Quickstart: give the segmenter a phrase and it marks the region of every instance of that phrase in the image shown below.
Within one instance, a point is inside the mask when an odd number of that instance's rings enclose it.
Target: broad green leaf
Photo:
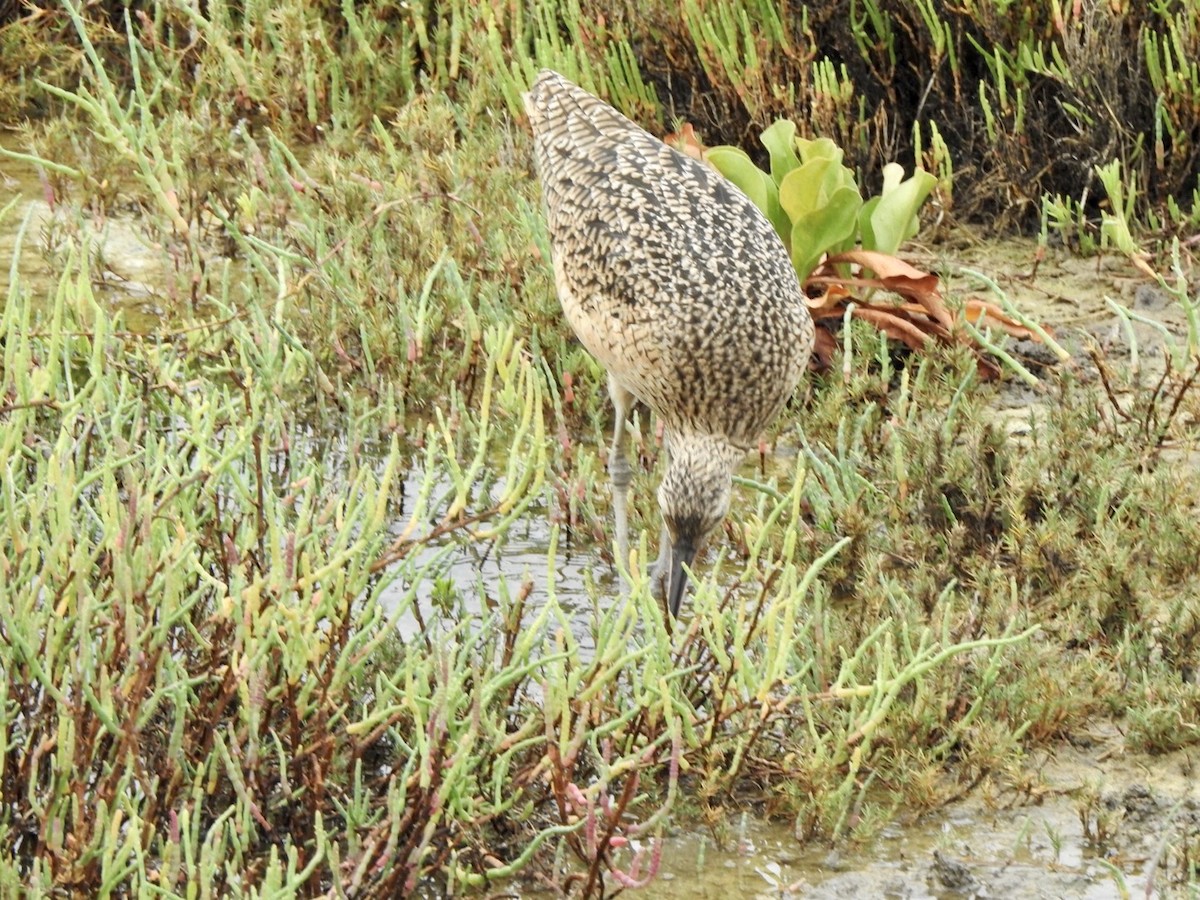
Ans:
[[[792,226],[790,218],[783,209],[780,203],[778,189],[772,177],[764,172],[762,176],[767,197],[767,206],[766,215],[785,246],[789,245]]]
[[[762,133],[760,140],[770,155],[770,175],[776,185],[781,184],[785,176],[800,165],[800,161],[796,154],[795,144],[796,126],[791,120],[779,119]]]
[[[829,161],[812,161],[789,172],[779,186],[779,198],[781,206],[793,223],[822,205],[821,193],[822,183],[829,166]]]
[[[878,249],[871,218],[881,199],[879,196],[874,196],[865,202],[859,212],[858,218],[862,247],[869,250],[874,250]]]
[[[869,213],[864,206],[862,227],[864,248],[894,255],[902,242],[916,234],[919,227],[917,212],[937,182],[935,176],[919,168],[909,179],[901,181],[898,177],[902,172],[901,167],[894,163],[884,167],[884,191],[878,198],[873,198]]]
[[[844,185],[833,192],[826,203],[794,219],[790,244],[793,264],[802,283],[807,278],[824,253],[852,238],[855,233],[858,212],[863,202],[856,189]]]
[[[830,138],[820,138],[813,140],[797,138],[794,142],[799,149],[802,165],[826,159],[831,165],[829,171],[833,174],[828,182],[828,193],[840,186],[852,187],[857,191],[858,187],[852,171],[843,164],[844,152]]]
[[[904,172],[903,168],[899,163],[891,162],[885,165],[882,170],[883,178],[883,185],[879,196],[886,196],[900,185],[903,179]]]
[[[813,159],[788,173],[779,187],[780,204],[793,223],[799,218],[825,205],[836,190],[844,186],[838,164],[830,159]]]
[[[768,219],[786,246],[791,235],[791,222],[780,205],[776,186],[770,175],[758,168],[744,151],[732,146],[717,146],[705,151],[704,158],[744,193]]]
[[[732,146],[716,146],[704,151],[704,159],[711,164],[723,175],[740,189],[765,215],[768,211],[766,190],[762,179],[763,173],[743,150]]]
[[[815,159],[828,159],[840,164],[844,155],[842,150],[835,142],[828,138],[824,137],[811,140],[798,137],[795,141],[801,160],[805,162]]]

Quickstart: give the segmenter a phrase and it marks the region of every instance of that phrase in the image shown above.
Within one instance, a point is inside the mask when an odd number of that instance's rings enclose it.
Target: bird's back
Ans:
[[[584,344],[620,382],[675,428],[723,434],[736,446],[748,447],[780,410],[804,370],[812,342],[812,324],[788,253],[764,215],[734,185],[700,162],[671,149],[609,106],[548,69],[540,74],[526,98],[547,210],[558,292],[568,319]]]

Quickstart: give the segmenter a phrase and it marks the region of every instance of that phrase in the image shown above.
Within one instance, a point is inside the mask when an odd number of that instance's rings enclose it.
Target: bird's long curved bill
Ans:
[[[672,618],[677,618],[687,587],[687,575],[683,566],[692,567],[695,555],[695,548],[685,543],[676,543],[671,545],[669,576],[669,581],[667,591],[668,607]]]

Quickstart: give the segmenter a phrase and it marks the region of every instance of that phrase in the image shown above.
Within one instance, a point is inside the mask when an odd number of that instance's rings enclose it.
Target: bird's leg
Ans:
[[[613,442],[610,454],[609,469],[612,487],[612,502],[615,526],[619,570],[625,570],[629,564],[627,497],[633,474],[627,455],[627,445],[626,424],[633,405],[633,395],[625,389],[610,375],[609,380],[609,391],[615,411],[615,420]]]
[[[671,571],[671,548],[672,544],[669,532],[665,523],[661,526],[659,554],[651,573],[651,590],[653,595],[661,601],[665,607],[667,603]]]
[[[652,570],[650,583],[652,595],[661,601],[666,612],[670,590],[672,544],[671,535],[664,520],[660,530],[659,554]],[[670,452],[664,448],[667,468],[670,464]],[[667,619],[669,628],[671,618],[668,614]]]

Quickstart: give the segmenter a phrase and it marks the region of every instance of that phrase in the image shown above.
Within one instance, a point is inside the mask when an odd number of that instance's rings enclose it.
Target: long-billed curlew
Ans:
[[[556,286],[566,318],[584,345],[605,366],[616,417],[610,464],[618,553],[628,563],[627,491],[633,475],[626,454],[626,423],[634,398],[642,400],[664,422],[668,464],[657,494],[665,526],[653,584],[676,616],[695,554],[729,512],[733,473],[790,396],[805,369],[813,340],[813,327],[790,256],[768,221],[745,195],[716,171],[668,146],[556,72],[543,69],[525,98],[545,200]]]

